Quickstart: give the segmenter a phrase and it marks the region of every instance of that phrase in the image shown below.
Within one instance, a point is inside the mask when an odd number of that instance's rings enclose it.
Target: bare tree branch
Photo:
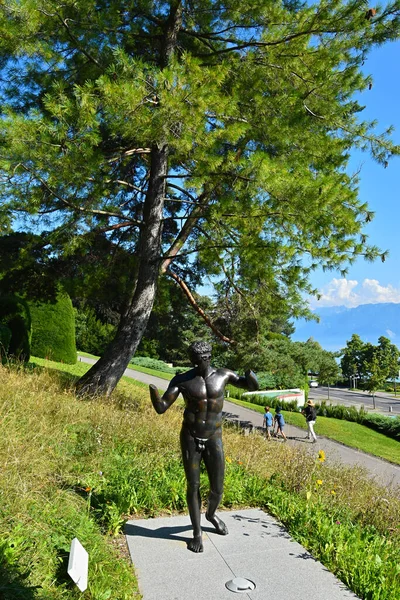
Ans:
[[[206,323],[217,336],[223,341],[232,345],[236,344],[235,340],[229,338],[219,331],[217,327],[213,324],[211,320],[200,306],[199,306],[190,290],[185,282],[175,273],[167,269],[166,274],[176,281],[184,292],[190,303],[196,311],[203,319]]]

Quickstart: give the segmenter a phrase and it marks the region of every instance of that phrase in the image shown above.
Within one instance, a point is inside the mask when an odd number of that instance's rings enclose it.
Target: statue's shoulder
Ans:
[[[194,369],[190,369],[190,370],[183,373],[176,374],[173,378],[170,383],[170,386],[178,386],[183,383],[192,379],[195,377],[195,371]]]
[[[236,374],[234,371],[228,368],[220,367],[222,368],[218,368],[214,371],[218,374],[222,376],[235,376]]]

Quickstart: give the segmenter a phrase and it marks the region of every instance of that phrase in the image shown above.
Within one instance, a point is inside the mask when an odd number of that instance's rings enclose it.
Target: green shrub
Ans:
[[[26,362],[30,359],[31,345],[31,317],[28,305],[22,298],[10,294],[8,295],[0,296],[0,323],[4,329],[1,339],[3,340],[3,334],[5,340],[8,338],[7,351],[9,356]],[[6,332],[7,328],[10,332],[10,337]]]
[[[162,372],[176,374],[176,367],[171,367],[166,363],[160,360],[147,357],[137,357],[135,356],[132,360],[130,364],[135,365]]]
[[[395,439],[400,441],[400,417],[390,417],[382,415],[376,414],[366,414],[363,421],[363,425],[365,425],[387,436]]]
[[[33,355],[42,358],[47,358],[55,361],[64,362],[70,364],[75,364],[77,360],[77,355],[75,341],[75,324],[74,313],[71,300],[68,295],[60,293],[55,303],[29,303],[32,321],[32,340],[31,351]]]
[[[102,356],[107,346],[111,341],[115,334],[115,326],[108,323],[104,323],[97,319],[95,311],[91,308],[80,310],[74,309],[75,315],[76,346],[80,351],[90,353],[98,356]]]
[[[260,390],[276,389],[276,380],[273,374],[269,372],[257,372],[257,377],[259,384]]]

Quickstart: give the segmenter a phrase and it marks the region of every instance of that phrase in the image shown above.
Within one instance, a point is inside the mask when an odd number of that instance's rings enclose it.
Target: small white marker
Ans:
[[[77,538],[74,538],[71,543],[69,559],[67,572],[82,593],[87,589],[88,575],[88,554],[87,552]]]

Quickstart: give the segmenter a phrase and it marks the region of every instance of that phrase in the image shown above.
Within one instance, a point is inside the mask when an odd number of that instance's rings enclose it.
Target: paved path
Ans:
[[[299,544],[295,542],[278,522],[260,509],[239,509],[235,511],[219,512],[229,529],[229,536],[221,536],[215,533],[214,529],[206,524],[203,530],[204,553],[194,554],[187,550],[186,543],[192,536],[188,515],[128,521],[125,528],[126,537],[142,595],[144,600],[232,600],[236,597],[253,600],[349,600],[358,598],[352,592]],[[243,578],[256,585],[253,591],[244,591],[240,597],[228,589],[225,584],[237,578]]]
[[[391,463],[325,438],[319,438],[316,449],[323,449],[327,458],[327,463],[337,461],[350,465],[360,465],[369,471],[372,476],[386,485],[400,486],[400,466]],[[242,407],[226,400],[224,404],[224,418],[236,422],[241,426],[249,429],[253,427],[262,429],[262,414],[247,408]],[[148,384],[152,383],[162,390],[166,390],[168,385],[167,380],[126,368],[125,375]],[[309,441],[305,439],[305,430],[289,425],[285,425],[285,432],[289,440],[288,444],[294,444],[311,446]],[[79,361],[93,364],[96,360],[80,356]],[[283,443],[279,440],[272,440],[271,443]]]

